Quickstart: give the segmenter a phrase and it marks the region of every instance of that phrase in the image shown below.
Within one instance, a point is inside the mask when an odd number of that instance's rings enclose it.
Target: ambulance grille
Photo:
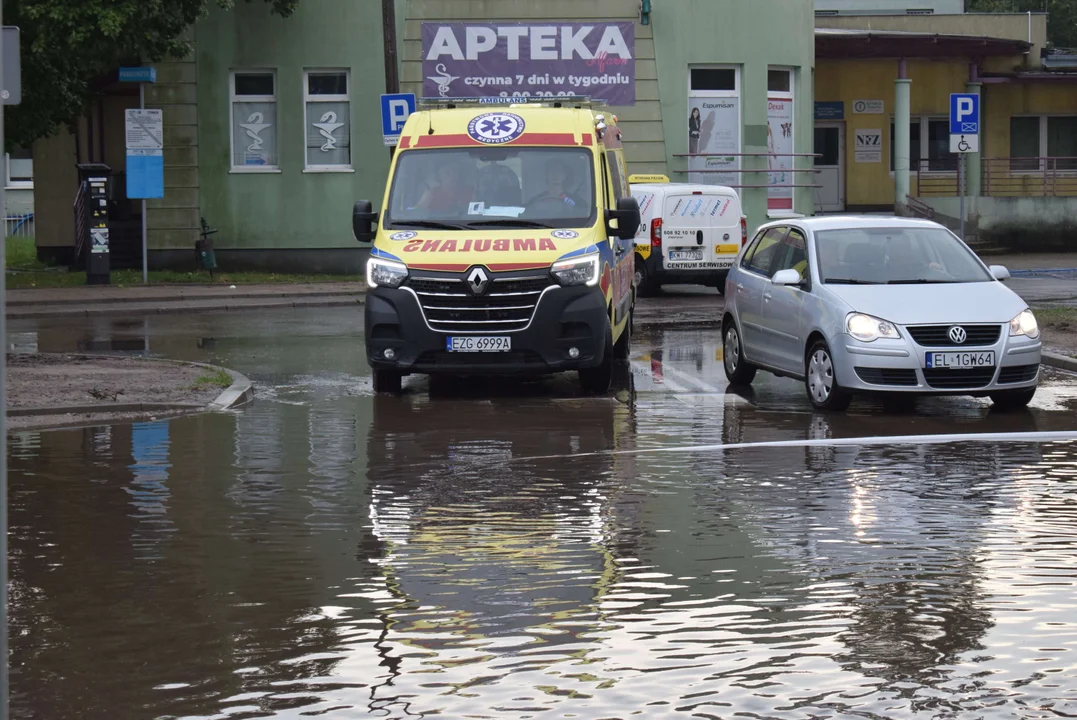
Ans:
[[[432,277],[410,277],[406,283],[416,294],[429,327],[438,332],[465,334],[492,334],[522,330],[530,324],[542,292],[553,283],[548,274],[517,277],[494,277],[485,293],[477,296],[472,293],[463,278]]]

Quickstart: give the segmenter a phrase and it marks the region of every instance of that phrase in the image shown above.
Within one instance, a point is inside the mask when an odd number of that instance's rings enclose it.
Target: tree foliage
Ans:
[[[1077,48],[1077,0],[966,0],[966,10],[970,12],[1048,12],[1048,41],[1051,46],[1061,48]]]
[[[210,1],[227,8],[233,0],[4,0],[4,24],[18,26],[21,32],[22,100],[20,105],[6,108],[6,147],[27,147],[36,139],[54,134],[62,125],[72,125],[88,106],[93,96],[95,84],[122,65],[136,65],[185,56],[192,49],[184,37],[186,30],[207,11]],[[299,0],[265,0],[276,14],[286,17],[292,14]]]

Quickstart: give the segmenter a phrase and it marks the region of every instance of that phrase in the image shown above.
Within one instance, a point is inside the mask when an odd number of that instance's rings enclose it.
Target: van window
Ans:
[[[486,220],[522,219],[532,228],[536,222],[553,227],[577,227],[594,223],[596,214],[594,168],[591,154],[584,149],[535,147],[493,147],[449,149],[413,149],[399,152],[383,224],[388,229],[399,223],[404,228],[409,221],[433,221],[463,227]]]

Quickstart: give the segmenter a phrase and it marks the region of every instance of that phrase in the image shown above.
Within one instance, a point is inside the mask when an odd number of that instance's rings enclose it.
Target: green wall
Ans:
[[[272,15],[266,3],[236,3],[234,10],[214,8],[197,25],[198,126],[201,212],[219,232],[213,239],[217,250],[265,250],[358,249],[350,227],[351,205],[360,197],[380,203],[390,156],[382,143],[379,96],[385,89],[380,4],[371,0],[303,0],[294,16],[285,19]],[[277,73],[277,111],[280,173],[230,173],[229,72],[234,69],[275,69]],[[304,173],[303,70],[321,68],[350,69],[352,160],[355,173]]]
[[[652,23],[661,97],[662,117],[671,181],[687,182],[688,174],[673,171],[687,168],[686,158],[673,158],[674,154],[687,152],[688,66],[713,64],[741,66],[742,153],[766,153],[767,93],[767,66],[795,67],[794,152],[812,152],[814,137],[812,71],[814,64],[814,0],[659,0],[652,3]],[[750,232],[768,220],[766,188],[740,190]],[[767,185],[766,158],[744,158],[742,169],[762,171],[741,174],[743,185]],[[794,211],[807,215],[814,213],[814,190],[798,187],[794,193]],[[811,168],[811,158],[797,158],[796,168]],[[811,173],[797,173],[797,183],[810,184]]]

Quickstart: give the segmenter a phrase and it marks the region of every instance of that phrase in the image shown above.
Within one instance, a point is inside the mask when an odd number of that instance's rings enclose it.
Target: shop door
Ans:
[[[845,208],[845,154],[844,149],[845,123],[820,123],[815,126],[814,139],[815,167],[819,171],[815,176],[815,184],[819,186],[815,189],[816,199],[815,206],[816,212],[842,212]]]

